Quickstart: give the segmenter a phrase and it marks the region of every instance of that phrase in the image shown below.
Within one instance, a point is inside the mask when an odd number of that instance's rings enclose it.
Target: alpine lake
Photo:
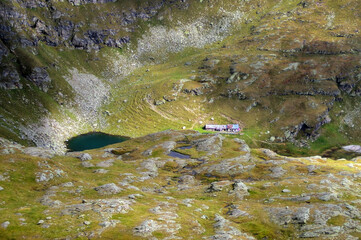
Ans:
[[[117,135],[112,135],[100,132],[91,132],[85,134],[79,135],[72,138],[65,142],[67,149],[71,152],[88,150],[92,149],[101,148],[111,144],[120,143],[129,139],[131,138],[123,136]]]

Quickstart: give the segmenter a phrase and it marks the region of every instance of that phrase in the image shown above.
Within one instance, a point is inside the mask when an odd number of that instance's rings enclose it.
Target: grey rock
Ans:
[[[80,155],[79,158],[81,161],[87,161],[92,160],[92,159],[91,155],[87,153],[84,153]]]
[[[65,187],[72,187],[75,185],[71,182],[66,182],[68,183],[63,183],[62,186]]]
[[[234,184],[233,185],[233,189],[234,191],[246,194],[248,194],[248,187],[240,180],[235,180]]]
[[[233,218],[237,218],[241,216],[250,216],[247,212],[240,210],[237,205],[231,204],[233,205],[229,206],[229,210],[227,211],[227,215],[228,215]]]
[[[204,138],[191,142],[191,144],[196,146],[198,152],[199,151],[204,151],[208,153],[208,155],[212,155],[212,154],[216,153],[221,150],[222,146],[222,142],[224,138],[223,136],[219,135],[215,135],[210,137]]]
[[[249,153],[251,150],[250,148],[243,139],[235,138],[234,141],[241,144],[241,147],[239,149],[240,151],[247,152]]]
[[[283,189],[282,192],[285,193],[290,193],[292,191],[288,189]]]
[[[20,89],[22,88],[22,84],[20,82],[20,77],[18,73],[15,68],[11,65],[10,65],[8,66],[7,66],[3,69],[0,70],[0,89],[10,90],[15,89]]]
[[[148,237],[151,236],[153,232],[158,230],[160,227],[158,223],[156,221],[152,220],[146,220],[143,222],[138,226],[133,229],[134,236],[135,235],[144,237]]]
[[[103,195],[107,195],[116,194],[122,191],[124,189],[122,189],[115,184],[113,183],[108,183],[110,184],[105,184],[101,186],[94,188],[99,194]]]
[[[359,145],[350,145],[342,147],[343,149],[350,152],[361,153],[361,146]]]
[[[55,178],[56,177],[61,177],[65,175],[65,173],[64,171],[59,169],[54,169],[56,170],[44,170],[41,172],[37,172],[36,175],[36,182],[47,182]]]
[[[62,202],[58,200],[52,200],[49,195],[45,195],[40,199],[40,203],[43,205],[53,207],[58,207],[62,205]],[[55,194],[54,195],[55,197]]]
[[[254,240],[256,239],[247,234],[242,232],[238,229],[237,228],[232,226],[231,222],[227,220],[218,214],[216,214],[214,220],[215,222],[213,226],[215,230],[215,235],[211,236],[210,239],[215,240],[224,240],[241,239],[250,240]]]
[[[146,160],[141,163],[141,166],[142,168],[152,172],[157,172],[158,170],[158,168],[154,160],[152,159],[148,159],[150,160]]]
[[[82,201],[85,203],[65,206],[63,210],[61,212],[62,215],[76,215],[86,211],[92,211],[96,213],[103,214],[105,213],[110,216],[113,214],[120,213],[124,214],[132,210],[131,206],[134,202],[133,200],[118,198],[114,199],[98,199],[94,200]]]
[[[287,198],[291,201],[300,202],[305,202],[310,200],[312,198],[309,196],[301,196],[299,197],[295,197]]]
[[[298,223],[299,224],[307,224],[305,223],[309,220],[310,216],[310,210],[309,208],[301,207],[302,208],[298,208],[298,209],[294,215],[293,215],[292,219]]]
[[[129,200],[130,199],[135,199],[133,200],[140,198],[142,198],[144,196],[140,194],[130,194],[132,195],[128,195]]]
[[[307,168],[309,174],[313,174],[316,172],[314,171],[318,169],[321,167],[314,165],[308,165]]]
[[[4,190],[4,188],[0,186],[0,191]]]
[[[340,183],[341,185],[347,188],[348,187],[352,186],[354,183],[347,178],[343,178]]]
[[[43,158],[52,158],[55,154],[56,153],[50,150],[45,149],[36,147],[28,147],[26,148],[25,148],[21,151],[24,153],[31,156]]]
[[[93,172],[94,173],[105,174],[109,172],[109,170],[103,169],[98,169]]]
[[[163,99],[159,99],[161,100],[156,100],[154,101],[154,105],[158,106],[161,105],[165,104],[167,102]]]
[[[195,177],[190,175],[184,175],[180,177],[179,178],[178,182],[182,184],[194,184],[195,182]]]
[[[27,78],[42,90],[42,91],[47,92],[49,88],[51,80],[49,75],[45,69],[46,68],[36,67],[32,70],[32,72]]]
[[[224,181],[220,181],[214,182],[211,183],[210,188],[209,186],[206,190],[206,192],[215,192],[222,191],[223,188],[229,186],[233,184],[231,181],[225,180]]]
[[[2,174],[4,175],[0,174],[0,181],[9,181],[10,177],[5,175],[7,175],[7,173]]]
[[[108,159],[110,160],[103,161],[96,164],[97,167],[103,167],[105,168],[113,166],[114,160],[112,159]]]
[[[336,200],[337,198],[337,194],[329,192],[326,192],[318,194],[317,198],[323,201],[325,201]]]
[[[83,162],[82,161],[81,165],[86,168],[94,167],[94,164],[91,163],[87,161]]]
[[[343,232],[342,227],[338,226],[331,227],[329,226],[321,226],[323,227],[314,230],[305,232],[300,235],[301,238],[314,238],[322,236],[322,235],[333,236],[337,234]]]
[[[283,167],[278,166],[276,167],[270,168],[270,171],[273,173],[269,174],[270,177],[275,178],[279,178],[283,176],[286,172],[287,171],[282,168]]]
[[[232,217],[236,218],[242,216],[248,216],[250,215],[246,212],[238,209],[235,209],[229,212],[230,217]]]
[[[262,153],[266,155],[267,157],[271,158],[275,158],[279,155],[278,154],[271,150],[267,149],[262,149]]]
[[[104,222],[99,223],[99,227],[100,226],[104,228],[107,228],[111,226],[112,224],[112,223],[108,221],[104,221]]]
[[[293,211],[291,209],[285,208],[271,208],[270,210],[269,208],[270,216],[270,217],[272,221],[279,225],[286,225],[292,222]]]
[[[2,228],[6,229],[10,224],[10,222],[8,221],[6,221],[2,223],[1,226]]]
[[[238,175],[244,172],[246,172],[252,170],[255,166],[254,164],[245,166],[238,162],[246,160],[246,162],[249,158],[249,155],[247,154],[239,157],[240,158],[230,159],[224,160],[218,164],[215,164],[208,166],[203,167],[197,171],[200,173],[217,175],[221,176]]]

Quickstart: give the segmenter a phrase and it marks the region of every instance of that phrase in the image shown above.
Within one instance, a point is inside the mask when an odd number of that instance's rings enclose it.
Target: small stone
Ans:
[[[283,189],[282,192],[285,193],[290,193],[292,191],[288,189]]]
[[[184,130],[187,128],[184,126],[181,128]]]
[[[46,217],[46,220],[51,220],[53,218],[49,216],[50,217]]]
[[[3,228],[6,229],[10,224],[10,222],[8,221],[4,222],[1,224],[2,229]]]
[[[83,222],[85,226],[86,224],[87,226],[91,224],[91,222],[89,221],[85,221]]]
[[[39,220],[37,224],[38,225],[40,225],[44,223],[44,220]]]
[[[4,190],[4,188],[0,186],[0,191]]]

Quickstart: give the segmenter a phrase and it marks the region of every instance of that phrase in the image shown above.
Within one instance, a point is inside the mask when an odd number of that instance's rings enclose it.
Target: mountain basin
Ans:
[[[113,135],[100,132],[91,132],[85,134],[79,135],[72,138],[65,142],[65,143],[67,147],[70,152],[77,151],[81,151],[99,148],[104,147],[111,144],[120,143],[129,139],[131,138],[123,136],[117,135]]]

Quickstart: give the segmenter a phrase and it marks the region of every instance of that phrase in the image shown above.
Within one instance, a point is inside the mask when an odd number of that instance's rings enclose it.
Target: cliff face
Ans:
[[[64,148],[63,141],[76,134],[93,130],[136,136],[168,128],[197,128],[211,119],[218,122],[238,122],[245,126],[251,136],[270,143],[291,141],[301,146],[307,146],[306,140],[315,141],[320,135],[329,139],[338,133],[338,143],[351,143],[359,140],[360,125],[358,105],[361,93],[360,80],[360,56],[361,44],[359,30],[361,24],[359,12],[360,3],[356,1],[338,2],[329,0],[324,2],[302,1],[180,1],[88,1],[84,0],[54,1],[14,1],[0,2],[0,98],[1,102],[0,135],[22,142],[29,140],[40,146],[60,151]]]

